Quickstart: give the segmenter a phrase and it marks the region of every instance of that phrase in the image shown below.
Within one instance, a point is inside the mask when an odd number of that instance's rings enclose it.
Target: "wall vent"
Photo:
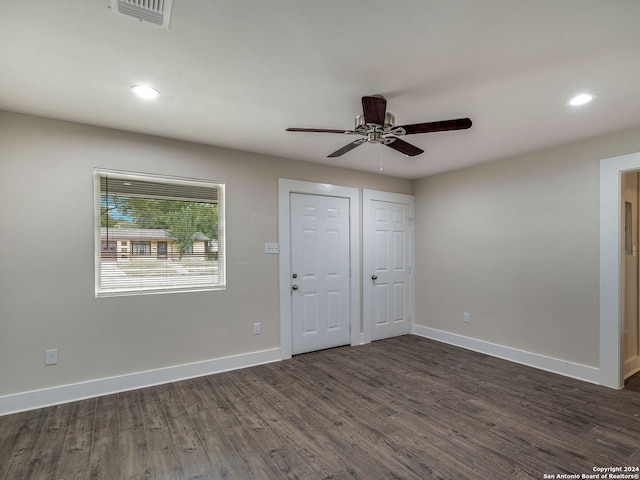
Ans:
[[[111,9],[112,13],[132,17],[139,20],[148,22],[168,28],[169,26],[172,4],[172,0],[111,0]]]

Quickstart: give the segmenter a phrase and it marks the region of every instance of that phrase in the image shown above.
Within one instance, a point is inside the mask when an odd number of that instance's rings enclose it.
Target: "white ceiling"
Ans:
[[[112,14],[109,0],[0,0],[0,109],[38,115],[289,158],[376,172],[383,161],[385,175],[415,178],[583,138],[640,125],[640,0],[321,0],[175,0],[169,29]],[[337,134],[284,132],[287,127],[351,129],[362,95],[383,94],[399,125],[470,116],[475,124],[470,130],[414,135],[403,138],[426,151],[410,159],[380,144],[365,144],[337,159],[326,156],[355,138]],[[130,85],[147,82],[162,93],[157,101],[142,101],[131,95]],[[598,94],[597,100],[581,108],[569,108],[565,103],[569,97],[584,90]]]

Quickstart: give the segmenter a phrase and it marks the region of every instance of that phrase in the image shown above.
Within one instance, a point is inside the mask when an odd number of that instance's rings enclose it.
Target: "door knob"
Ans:
[[[292,290],[297,290],[299,289],[298,285],[295,284],[291,286]]]
[[[373,281],[377,280],[378,276],[377,278],[377,275],[372,275],[371,278]]]

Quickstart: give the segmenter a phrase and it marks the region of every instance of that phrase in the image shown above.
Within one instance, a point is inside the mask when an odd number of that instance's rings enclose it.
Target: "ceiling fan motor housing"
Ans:
[[[355,119],[355,132],[356,132],[366,137],[366,141],[370,143],[381,143],[386,144],[391,143],[394,139],[385,138],[383,135],[389,134],[391,129],[395,126],[395,116],[389,112],[385,112],[385,116],[384,125],[375,124],[375,123],[366,124],[364,114],[357,115]]]
[[[389,112],[385,112],[385,116],[384,125],[377,125],[380,127],[388,129],[395,125],[395,116]],[[355,130],[358,131],[363,129],[367,130],[367,125],[365,122],[364,114],[356,115],[355,122]],[[371,126],[374,126],[378,124],[368,124]]]

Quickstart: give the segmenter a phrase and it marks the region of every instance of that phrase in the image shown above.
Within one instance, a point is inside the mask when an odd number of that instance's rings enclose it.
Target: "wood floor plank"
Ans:
[[[342,426],[350,421],[348,416],[342,414],[341,409],[335,407],[333,399],[310,393],[306,387],[298,382],[276,382],[269,382],[270,388],[264,393],[279,410],[279,414],[289,419],[294,425],[305,426],[299,430],[314,432],[314,439],[323,451],[332,452],[337,450],[342,453],[334,453],[337,464],[344,462],[344,458],[350,458],[352,462],[346,462],[340,466],[356,478],[369,478],[373,475],[382,475],[386,478],[415,478],[399,464],[394,466],[391,457],[388,463],[378,461],[368,449],[360,448],[364,439],[359,438],[354,440],[344,433]],[[278,367],[271,367],[272,373],[278,373]],[[250,376],[252,372],[243,372]],[[286,407],[292,403],[293,408]],[[259,382],[255,385],[264,385]]]
[[[506,436],[513,437],[513,429],[519,431],[522,438],[530,439],[528,448],[533,452],[552,450],[562,453],[569,445],[571,449],[567,454],[566,460],[575,465],[576,456],[570,452],[574,450],[578,451],[589,452],[589,457],[592,462],[605,462],[601,464],[617,460],[622,461],[629,457],[618,449],[604,443],[599,443],[589,440],[588,433],[581,433],[575,434],[567,433],[566,429],[550,427],[548,423],[541,422],[537,419],[532,419],[522,415],[522,411],[495,410],[486,414],[498,427],[496,431]],[[518,453],[513,456],[518,457]]]
[[[120,477],[120,467],[121,463],[119,443],[119,420],[118,399],[117,395],[108,395],[97,399],[89,468],[89,478],[92,480],[110,480]]]
[[[260,384],[251,386],[257,396],[249,396],[245,397],[246,402],[258,412],[261,419],[283,439],[304,461],[309,468],[318,473],[318,478],[345,478],[344,468],[337,464],[333,458],[320,454],[323,450],[318,444],[316,436],[318,432],[314,430],[301,430],[295,419],[291,419],[288,412],[284,415],[278,406],[280,398],[272,398],[269,388],[265,385],[259,389],[255,389]]]
[[[228,406],[216,398],[217,390],[213,387],[208,378],[202,377],[184,383],[186,392],[183,392],[192,399],[185,404],[189,415],[193,418],[203,444],[211,460],[210,473],[220,479],[235,478],[252,478],[243,460],[239,457],[226,433],[231,428],[241,424]],[[222,425],[234,425],[226,428]]]
[[[51,465],[57,465],[62,454],[64,442],[70,422],[71,415],[74,406],[73,402],[53,407],[41,434],[37,444],[33,450],[28,466],[24,474],[24,478],[39,480],[51,479],[55,474],[55,470],[51,469]]]
[[[22,473],[26,467],[29,458],[38,440],[43,427],[46,422],[51,409],[40,409],[29,412],[23,412],[11,415],[0,417],[0,422],[1,434],[3,439],[0,445],[0,479],[12,480]]]
[[[207,452],[191,418],[188,414],[183,404],[175,384],[171,383],[157,387],[164,410],[167,422],[173,441],[173,449],[176,459],[180,463],[183,476],[188,479],[211,480],[214,476],[210,469],[211,460]]]
[[[348,389],[343,389],[339,394],[332,378],[314,364],[313,369],[309,368],[304,369],[305,374],[300,375],[295,366],[287,365],[280,366],[285,375],[295,380],[304,395],[308,398],[307,394],[323,404],[325,409],[323,413],[332,419],[335,426],[341,426],[346,422],[350,424],[355,423],[359,425],[358,433],[368,444],[374,444],[393,429],[393,425],[387,421],[390,410],[386,407],[382,408],[376,403],[367,401],[366,397],[358,394],[358,385],[352,380]],[[273,386],[278,386],[282,384],[278,376],[270,375],[260,372],[260,377]],[[309,404],[314,400],[310,399]],[[395,409],[390,412],[395,413]]]
[[[121,468],[121,480],[135,480],[146,479],[151,476],[152,472],[149,462],[148,443],[144,427],[143,415],[138,390],[118,394],[120,450]]]
[[[458,430],[471,430],[475,431],[488,429],[492,426],[490,422],[479,420],[474,416],[482,411],[467,401],[460,400],[462,394],[458,393],[449,397],[435,396],[421,388],[415,389],[407,379],[407,374],[403,388],[398,389],[396,385],[391,385],[387,388],[368,389],[368,399],[376,399],[377,404],[392,405],[393,409],[400,411],[414,411],[418,405],[423,409],[427,407],[434,421],[443,423],[452,433]],[[324,372],[332,375],[340,382],[363,378],[362,386],[370,385],[366,379],[377,374],[375,369],[366,370],[372,366],[365,367],[361,371],[349,370],[338,372],[332,372],[332,368],[329,363],[323,362],[315,365]],[[444,403],[441,398],[451,398]],[[341,364],[346,363],[345,359],[340,359]]]
[[[0,452],[1,452],[8,448],[14,441],[15,436],[18,429],[22,425],[32,416],[32,412],[21,412],[10,415],[0,416]],[[0,463],[0,479],[3,475],[3,470],[2,472],[3,465]]]
[[[237,380],[229,383],[232,388],[236,390],[250,409],[241,415],[246,419],[245,425],[249,428],[254,441],[259,445],[265,459],[269,459],[280,473],[280,478],[318,479],[318,472],[313,470],[301,455],[297,453],[269,423],[267,419],[269,409],[264,405],[265,399],[261,397],[255,389],[251,380],[243,376]]]
[[[63,480],[86,479],[133,480],[253,480],[262,479],[323,480],[434,479],[524,480],[541,479],[545,473],[588,474],[594,465],[640,465],[640,391],[631,389],[616,391],[414,336],[402,336],[356,347],[343,347],[296,356],[289,360],[12,415],[0,418],[0,480]]]
[[[640,392],[640,372],[639,372],[626,379],[625,384],[625,390]]]
[[[605,425],[597,425],[587,436],[588,439],[593,442],[603,444],[619,453],[623,456],[629,457],[634,454],[637,449],[634,445],[634,442],[638,440],[638,436],[632,433],[613,429]]]
[[[76,402],[73,405],[73,409],[63,449],[63,453],[54,476],[57,480],[83,480],[88,478],[90,459],[93,437],[93,430],[95,422],[96,406],[97,402],[95,398]]]
[[[174,444],[161,400],[156,386],[139,390],[140,402],[145,434],[147,441],[148,469],[151,474],[151,478],[159,480],[167,478],[176,479],[184,479],[182,468],[173,448]]]
[[[236,384],[241,382],[232,381],[230,376],[225,376],[226,381],[219,383],[218,387],[220,394],[224,396],[226,402],[230,404],[235,413],[242,421],[242,427],[236,427],[229,432],[229,438],[235,443],[238,454],[242,457],[254,478],[292,478],[289,465],[277,464],[276,460],[283,460],[284,456],[273,456],[269,453],[282,448],[283,443],[280,437],[274,434],[270,426],[258,412],[264,411],[265,406],[261,404],[256,408],[256,403],[251,403],[252,397],[243,395],[242,391],[236,388]]]
[[[465,456],[452,451],[452,446],[438,437],[431,434],[423,429],[411,433],[407,433],[401,437],[399,433],[392,434],[389,439],[384,441],[393,441],[404,446],[404,453],[408,456],[412,463],[417,463],[423,465],[423,468],[431,472],[438,478],[473,478],[484,479],[485,477],[477,474],[467,463]],[[406,431],[411,432],[408,428]]]
[[[475,409],[468,405],[461,409],[450,409],[437,404],[423,398],[419,398],[419,393],[414,394],[414,396],[408,395],[406,399],[399,399],[400,394],[405,395],[406,385],[401,392],[385,392],[379,391],[373,394],[379,397],[378,401],[384,404],[388,402],[395,402],[394,407],[397,411],[410,414],[414,424],[424,429],[438,429],[439,435],[450,436],[454,435],[465,436],[473,436],[474,441],[479,439],[484,442],[484,446],[502,453],[514,453],[520,449],[519,445],[510,443],[495,435],[491,432],[492,423],[487,421],[477,421],[473,416]],[[342,372],[353,378],[359,374],[346,370]],[[397,419],[397,415],[393,415],[388,419],[392,422]],[[422,411],[415,410],[418,403]],[[341,366],[346,362],[340,361]],[[365,370],[364,375],[368,374]],[[407,430],[403,429],[403,433]]]

